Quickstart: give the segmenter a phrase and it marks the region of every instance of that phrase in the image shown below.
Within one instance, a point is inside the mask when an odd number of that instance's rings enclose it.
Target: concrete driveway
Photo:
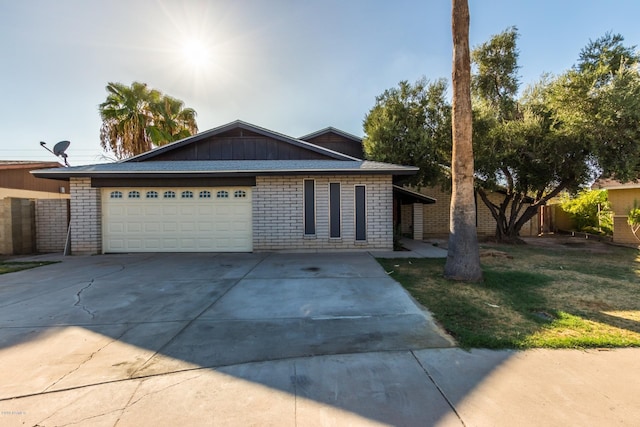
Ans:
[[[124,425],[130,415],[130,425],[147,425],[146,418],[135,412],[133,403],[166,387],[181,389],[165,377],[181,373],[199,379],[242,364],[280,361],[322,355],[344,355],[330,362],[342,367],[351,354],[385,352],[390,363],[395,357],[391,352],[450,347],[453,343],[435,326],[429,317],[368,253],[339,254],[148,254],[61,258],[61,263],[0,276],[0,365],[3,371],[0,386],[0,408],[4,415],[0,422],[43,426],[64,424],[91,419],[91,425]],[[310,372],[291,370],[291,364],[272,363],[263,367],[270,393],[300,396],[310,393]],[[272,408],[274,396],[254,403]],[[321,375],[331,377],[342,371],[333,369]],[[180,392],[188,397],[192,384]],[[202,398],[212,399],[204,386]],[[260,374],[251,381],[261,384]],[[371,371],[357,368],[361,375]],[[417,372],[397,374],[410,377]],[[90,396],[92,404],[82,401]],[[272,376],[283,368],[281,375]]]

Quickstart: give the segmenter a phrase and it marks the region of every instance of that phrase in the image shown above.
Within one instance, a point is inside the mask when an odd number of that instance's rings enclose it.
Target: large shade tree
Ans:
[[[474,72],[472,80],[473,122],[473,146],[476,190],[480,200],[488,207],[496,222],[496,238],[502,241],[519,241],[518,236],[523,226],[536,215],[540,206],[564,191],[574,192],[585,186],[597,176],[612,177],[623,182],[640,177],[640,58],[634,47],[625,46],[620,35],[608,34],[588,44],[581,52],[577,64],[560,76],[546,76],[521,92],[518,73],[517,29],[509,28],[473,50]],[[381,95],[365,120],[365,151],[370,159],[420,166],[422,170],[413,184],[430,185],[441,179],[452,182],[445,166],[450,166],[451,134],[443,131],[450,124],[451,109],[444,95],[444,81],[429,83],[424,80],[412,85],[405,82]],[[498,199],[491,196],[491,191],[498,191],[503,195]]]
[[[135,82],[130,86],[119,83],[109,83],[106,87],[108,94],[106,100],[98,107],[102,121],[100,132],[100,141],[103,149],[113,152],[116,158],[121,159],[143,153],[157,146],[178,140],[191,135],[197,132],[196,113],[192,108],[185,108],[183,102],[163,94],[157,90],[148,88],[144,83]]]
[[[597,175],[627,180],[640,176],[640,75],[638,69],[638,56],[631,47],[625,47],[621,36],[608,34],[588,44],[581,53],[578,65],[556,78],[545,78],[528,89],[518,98],[516,30],[511,28],[475,49],[473,55],[478,70],[473,83],[476,112],[476,172],[482,183],[476,190],[496,221],[496,239],[503,241],[517,241],[520,228],[537,214],[539,207],[565,190],[574,191],[585,185]],[[499,203],[490,199],[488,191],[498,189],[506,195]]]
[[[442,176],[441,169],[443,164],[448,164],[450,160],[451,132],[451,109],[446,96],[447,85],[444,79],[431,82],[423,78],[413,84],[402,80],[397,87],[386,90],[383,94],[377,97],[374,107],[368,113],[363,124],[365,135],[363,142],[365,154],[369,158],[377,161],[401,164],[408,164],[420,167],[419,173],[410,179],[410,183],[416,185],[435,184]]]

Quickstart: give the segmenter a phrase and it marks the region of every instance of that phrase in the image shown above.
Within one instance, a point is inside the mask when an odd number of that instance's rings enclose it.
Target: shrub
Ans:
[[[575,224],[578,231],[592,232],[596,230],[603,232],[604,234],[611,235],[613,231],[613,223],[612,216],[606,190],[583,190],[573,197],[567,197],[561,204],[561,208],[571,216]]]

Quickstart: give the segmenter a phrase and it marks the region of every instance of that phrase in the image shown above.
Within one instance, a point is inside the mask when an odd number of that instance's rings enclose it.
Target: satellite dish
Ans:
[[[67,157],[65,153],[66,149],[70,146],[70,141],[61,141],[56,144],[53,149],[53,153],[57,156],[61,156],[65,158]]]
[[[54,147],[52,151],[46,146],[46,142],[40,141],[40,145],[48,151],[55,155],[56,157],[60,157],[64,160],[64,165],[68,167],[70,166],[67,160],[67,155],[65,152],[70,145],[70,141],[59,141]]]

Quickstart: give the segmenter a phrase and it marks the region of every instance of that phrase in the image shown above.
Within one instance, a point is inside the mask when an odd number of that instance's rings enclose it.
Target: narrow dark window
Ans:
[[[363,241],[367,239],[366,220],[366,193],[364,185],[355,185],[355,215],[356,241]]]
[[[316,232],[315,227],[315,180],[304,180],[304,235],[315,235]]]
[[[337,238],[341,237],[341,198],[340,183],[330,183],[330,201],[330,238]]]

